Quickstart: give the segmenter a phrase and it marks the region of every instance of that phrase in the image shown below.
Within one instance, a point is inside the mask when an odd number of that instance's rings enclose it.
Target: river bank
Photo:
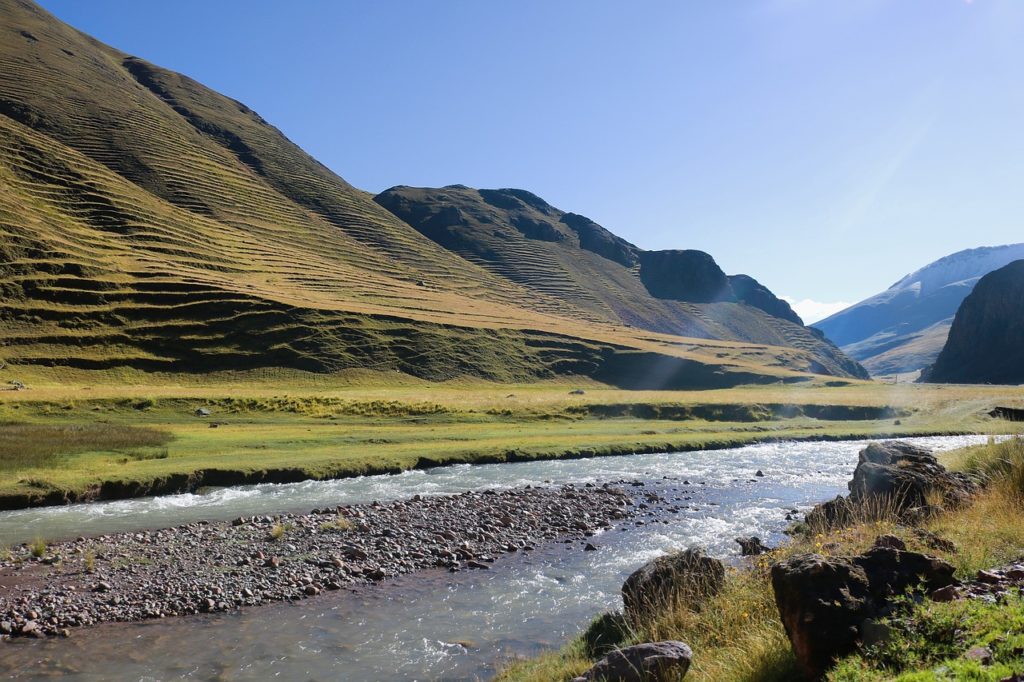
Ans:
[[[109,621],[123,622],[218,611],[315,596],[326,590],[338,590],[428,568],[486,570],[499,554],[534,550],[538,544],[558,539],[570,544],[639,513],[651,514],[650,505],[664,500],[649,492],[637,506],[632,493],[614,485],[578,487],[570,486],[477,492],[313,510],[310,514],[240,517],[229,523],[197,522],[174,528],[79,539],[47,545],[41,541],[17,547],[0,564],[0,634],[35,636],[69,634],[69,628]]]

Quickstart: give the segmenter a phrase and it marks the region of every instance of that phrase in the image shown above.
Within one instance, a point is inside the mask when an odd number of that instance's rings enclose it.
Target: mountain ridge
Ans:
[[[966,249],[943,257],[906,275],[884,291],[815,323],[831,340],[875,375],[918,371],[934,362],[945,343],[957,309],[983,275],[1024,256],[1024,243]]]

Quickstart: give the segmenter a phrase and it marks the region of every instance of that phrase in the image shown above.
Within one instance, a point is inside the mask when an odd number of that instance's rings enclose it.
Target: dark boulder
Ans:
[[[771,548],[763,544],[759,537],[754,536],[748,537],[739,537],[734,540],[741,546],[741,556],[754,556],[764,554],[773,551]]]
[[[721,561],[706,555],[701,548],[692,548],[660,557],[646,564],[629,576],[622,587],[622,593],[626,618],[629,622],[638,623],[681,605],[695,610],[708,598],[718,593],[724,584],[725,568]]]
[[[870,613],[870,592],[867,576],[862,568],[847,558],[834,558],[813,554],[795,556],[774,565],[771,570],[771,578],[777,606],[796,658],[804,674],[811,679],[819,679],[836,659],[854,651],[859,635],[858,627]]]
[[[944,560],[925,554],[886,547],[876,546],[851,560],[863,569],[868,579],[872,596],[876,607],[880,607],[891,596],[901,594],[909,588],[922,584],[930,591],[954,584],[954,566]]]
[[[662,641],[635,645],[611,653],[597,663],[580,677],[574,679],[574,682],[654,682],[665,679],[677,680],[683,678],[690,667],[692,652],[689,646],[679,641]]]
[[[619,612],[607,612],[594,619],[582,636],[584,647],[588,657],[593,658],[603,657],[618,648],[628,637],[630,633],[630,629],[623,614]]]
[[[848,486],[850,494],[816,506],[806,517],[807,524],[815,528],[833,528],[848,525],[854,521],[859,513],[863,516],[893,515],[907,519],[924,518],[945,508],[954,508],[963,504],[977,492],[978,484],[964,474],[947,471],[929,450],[907,443],[891,441],[883,443],[871,443],[860,452],[858,465]],[[941,501],[942,507],[934,505],[934,501]]]
[[[772,566],[771,576],[777,607],[801,670],[811,679],[820,679],[836,660],[852,652],[867,639],[877,634],[871,620],[887,615],[891,608],[891,598],[919,585],[932,591],[954,584],[952,565],[935,557],[885,546],[877,546],[856,557],[827,557],[815,554],[797,555]],[[887,542],[884,536],[875,542],[883,545]]]

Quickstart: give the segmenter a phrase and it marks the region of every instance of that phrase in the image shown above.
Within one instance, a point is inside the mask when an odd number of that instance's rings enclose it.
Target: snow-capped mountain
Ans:
[[[874,375],[919,371],[933,362],[945,343],[954,316],[959,306],[981,277],[1016,260],[1024,259],[1024,243],[964,250],[942,258],[909,274],[884,291],[829,317],[815,325],[850,356],[858,360]]]

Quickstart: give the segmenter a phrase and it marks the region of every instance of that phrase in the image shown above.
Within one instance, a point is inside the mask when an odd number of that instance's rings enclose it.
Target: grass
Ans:
[[[350,531],[354,528],[354,524],[347,518],[339,514],[335,519],[329,522],[322,523],[319,527],[320,532],[346,532]]]
[[[47,543],[41,538],[36,537],[29,545],[30,554],[35,558],[40,558],[44,556],[48,548]]]
[[[118,484],[119,490],[145,494],[160,482],[213,470],[269,480],[285,471],[288,479],[337,477],[453,463],[499,461],[727,447],[766,439],[872,437],[880,433],[901,434],[1001,431],[1007,426],[984,415],[994,404],[1024,400],[1024,390],[961,387],[861,385],[841,386],[752,386],[725,391],[631,392],[585,382],[585,395],[570,395],[577,382],[551,382],[539,384],[435,383],[398,379],[392,384],[373,384],[366,378],[350,380],[283,374],[279,381],[255,381],[251,375],[215,377],[202,384],[156,375],[124,375],[125,383],[82,383],[82,375],[71,373],[59,383],[31,383],[29,390],[0,393],[0,438],[8,431],[21,436],[0,452],[11,463],[0,470],[0,493],[13,503],[66,491],[72,495],[95,495],[107,481]],[[860,418],[880,409],[900,411],[901,419]],[[199,406],[211,410],[210,418],[194,416]]]
[[[1024,557],[1024,487],[1020,486],[1024,463],[1024,440],[1019,438],[945,454],[947,464],[990,476],[990,486],[969,506],[937,517],[925,523],[924,528],[953,542],[957,548],[954,552],[931,549],[923,538],[886,516],[883,504],[850,527],[837,530],[799,535],[775,554],[754,559],[749,570],[732,570],[727,576],[725,589],[698,610],[678,608],[642,625],[621,644],[677,638],[690,644],[696,654],[686,680],[746,682],[800,679],[776,606],[769,578],[770,562],[799,553],[811,552],[828,555],[852,555],[868,549],[878,535],[889,534],[902,538],[909,549],[937,555],[954,564],[960,579],[970,579],[980,569],[1001,565]],[[906,682],[958,679],[997,681],[1024,670],[1024,598],[1017,594],[1004,604],[916,602],[891,620],[895,637],[886,646],[844,659],[828,678],[837,682],[871,682],[896,679]],[[596,657],[589,655],[582,638],[577,638],[561,649],[508,665],[497,679],[507,682],[568,680],[588,669]],[[965,660],[962,655],[974,646],[990,646],[996,663],[985,667]]]
[[[273,541],[279,541],[283,539],[288,529],[286,525],[281,523],[276,523],[271,528],[269,532],[269,538]]]
[[[88,423],[70,424],[28,423],[0,423],[0,476],[11,475],[28,470],[48,469],[63,466],[67,461],[68,456],[89,452],[127,452],[127,456],[137,460],[148,459],[150,454],[139,449],[165,445],[171,440],[171,434],[154,428],[117,424]]]

